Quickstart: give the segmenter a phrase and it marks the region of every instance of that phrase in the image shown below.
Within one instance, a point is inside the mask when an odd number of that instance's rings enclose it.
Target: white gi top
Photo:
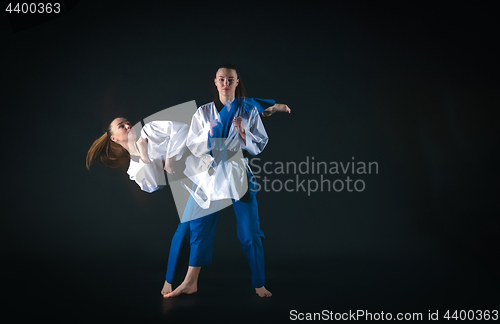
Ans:
[[[163,171],[163,161],[167,158],[175,157],[176,161],[181,159],[184,153],[187,133],[189,129],[187,125],[179,122],[167,121],[153,121],[145,125],[141,130],[141,137],[148,140],[148,155],[151,161],[148,165],[140,159],[138,163],[131,159],[128,172],[130,179],[135,181],[143,191],[150,193],[157,190],[166,185],[165,177]]]
[[[239,106],[235,115],[241,117],[246,135],[246,144],[240,137],[231,120],[222,122],[231,123],[227,138],[222,138],[218,144],[216,140],[209,138],[210,122],[214,120],[222,121],[214,101],[199,107],[193,116],[187,138],[186,145],[193,154],[186,159],[186,167],[184,174],[198,186],[193,190],[185,186],[199,205],[205,209],[209,207],[211,201],[230,198],[238,200],[246,193],[248,186],[246,169],[251,170],[248,164],[248,159],[244,158],[241,149],[247,150],[251,155],[256,155],[263,151],[268,141],[268,137],[258,112],[257,108],[245,109]],[[225,148],[235,155],[217,162],[209,153],[212,148],[218,148]],[[228,109],[229,103],[221,109]]]

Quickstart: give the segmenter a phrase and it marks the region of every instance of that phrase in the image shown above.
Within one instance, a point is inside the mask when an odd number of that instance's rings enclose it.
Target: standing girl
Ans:
[[[236,216],[237,226],[237,234],[252,272],[252,285],[260,297],[269,297],[273,294],[264,287],[265,280],[263,244],[264,235],[260,227],[256,195],[257,187],[256,181],[248,164],[248,158],[243,158],[240,164],[235,161],[229,161],[228,157],[241,148],[253,156],[261,153],[269,140],[259,115],[261,111],[266,117],[277,111],[290,113],[290,109],[285,104],[275,104],[273,100],[266,100],[246,98],[245,90],[235,66],[226,63],[218,69],[214,81],[218,91],[218,95],[213,102],[200,106],[192,119],[186,144],[196,158],[210,162],[211,170],[210,176],[205,176],[213,183],[195,183],[202,190],[202,194],[197,189],[191,192],[196,201],[209,200],[211,207],[216,206],[214,213],[202,218],[210,218],[210,236],[206,236],[203,243],[210,251],[213,238],[213,231],[216,225],[219,213],[217,202],[223,199],[231,198]],[[200,267],[190,266],[184,282],[166,297],[173,297],[183,293],[190,293],[196,290]],[[248,185],[248,191],[244,196],[240,196],[241,189]],[[241,177],[242,171],[247,177]]]

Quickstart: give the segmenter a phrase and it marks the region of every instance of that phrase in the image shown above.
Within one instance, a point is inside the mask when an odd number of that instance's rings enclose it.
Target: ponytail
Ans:
[[[94,141],[87,154],[86,159],[86,166],[90,171],[90,166],[95,160],[99,158],[101,162],[107,166],[112,168],[116,168],[131,158],[128,151],[120,145],[114,142],[110,138],[110,128],[101,137]]]

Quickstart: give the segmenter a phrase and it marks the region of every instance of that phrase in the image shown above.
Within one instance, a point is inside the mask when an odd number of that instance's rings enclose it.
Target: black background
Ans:
[[[20,318],[52,319],[73,322],[91,320],[180,321],[288,321],[290,309],[302,312],[365,310],[373,312],[422,312],[426,318],[428,311],[498,309],[499,271],[498,265],[500,224],[497,198],[498,132],[497,42],[498,30],[493,8],[483,3],[465,6],[450,5],[349,3],[323,1],[291,2],[255,2],[67,1],[64,13],[53,19],[24,20],[2,11],[1,56],[1,91],[4,187],[1,232],[5,307]],[[198,105],[212,101],[215,91],[213,78],[219,64],[230,61],[238,67],[250,96],[274,99],[291,107],[292,115],[277,114],[263,120],[271,140],[257,163],[303,161],[314,156],[315,161],[377,161],[379,174],[350,175],[367,183],[364,192],[258,192],[261,227],[265,234],[266,286],[274,296],[264,300],[253,294],[249,270],[236,235],[233,209],[223,210],[215,237],[213,264],[202,268],[197,294],[164,300],[161,296],[170,242],[179,221],[169,188],[151,194],[143,193],[126,175],[127,165],[114,171],[96,163],[89,172],[84,165],[87,150],[117,115],[135,122],[165,108],[195,99]],[[187,263],[187,250],[174,284],[181,283]],[[295,175],[267,175],[270,180],[295,179]],[[345,179],[345,175],[329,175],[329,180]],[[318,175],[301,175],[302,179],[319,179]]]

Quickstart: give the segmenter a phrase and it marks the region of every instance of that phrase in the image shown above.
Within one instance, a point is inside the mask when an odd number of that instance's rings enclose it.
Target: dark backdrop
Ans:
[[[219,320],[241,321],[252,315],[287,321],[291,308],[302,312],[355,310],[423,312],[452,309],[491,309],[498,306],[499,268],[495,263],[499,250],[499,227],[497,195],[498,97],[495,44],[498,31],[492,8],[484,4],[465,7],[358,3],[350,4],[325,1],[291,2],[237,2],[67,1],[65,13],[53,19],[31,24],[2,12],[1,89],[4,188],[2,213],[3,267],[5,281],[14,285],[3,296],[17,315],[53,318],[129,318],[163,320],[176,317],[192,320],[206,315]],[[322,161],[377,161],[379,174],[350,175],[367,183],[364,192],[258,192],[261,226],[265,234],[266,286],[275,294],[269,301],[253,298],[249,272],[236,235],[233,209],[223,210],[216,233],[213,263],[202,270],[197,294],[167,301],[160,299],[169,248],[178,220],[169,187],[151,194],[143,193],[126,175],[127,166],[112,171],[97,163],[89,172],[85,167],[86,152],[114,117],[123,116],[135,122],[165,108],[195,99],[198,105],[212,101],[215,91],[213,80],[218,65],[230,61],[239,68],[250,96],[274,99],[291,107],[292,115],[277,114],[263,120],[271,140],[258,162]],[[267,179],[295,179],[295,175],[270,175]],[[179,269],[175,285],[181,281],[188,257]],[[328,175],[329,180],[345,179],[345,175]],[[317,175],[300,175],[302,179],[320,179]]]

